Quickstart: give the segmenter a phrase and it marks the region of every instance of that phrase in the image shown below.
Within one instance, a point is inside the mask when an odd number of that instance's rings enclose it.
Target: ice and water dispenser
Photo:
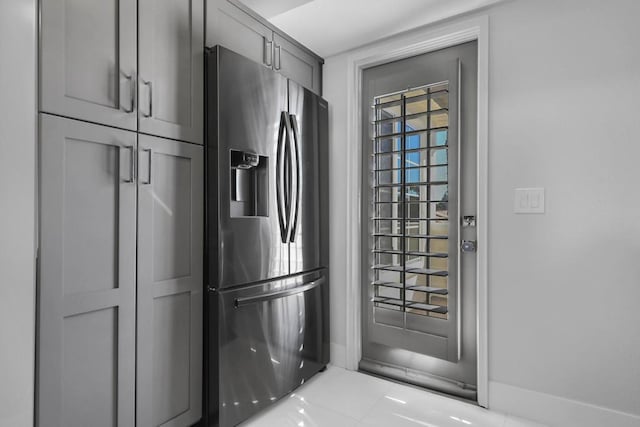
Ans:
[[[231,158],[230,179],[231,184],[230,201],[231,217],[239,217],[268,216],[268,157],[249,152],[243,151],[231,150],[230,154]]]

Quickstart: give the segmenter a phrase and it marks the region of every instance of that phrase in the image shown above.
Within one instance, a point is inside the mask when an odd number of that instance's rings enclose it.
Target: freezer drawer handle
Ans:
[[[306,292],[315,288],[325,282],[325,278],[324,276],[316,280],[309,282],[301,286],[285,290],[272,292],[257,296],[252,297],[238,298],[234,299],[234,307],[237,308],[248,305],[257,303],[286,297]]]

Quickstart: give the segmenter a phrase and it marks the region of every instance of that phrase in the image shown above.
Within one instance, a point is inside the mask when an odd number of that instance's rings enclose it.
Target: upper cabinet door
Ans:
[[[38,292],[38,362],[37,401],[38,427],[101,426],[133,427],[135,423],[135,354],[136,192],[134,160],[136,145],[136,133],[98,125],[42,114],[40,146],[40,246]]]
[[[144,135],[139,135],[138,200],[138,220],[137,357],[137,426],[190,427],[202,416],[202,335],[203,313],[203,232],[204,204],[203,147]]]
[[[206,45],[210,47],[220,45],[267,67],[271,68],[273,64],[273,31],[234,5],[225,0],[211,0],[208,5],[207,16],[207,30]]]
[[[301,48],[292,43],[278,34],[274,32],[274,69],[278,71],[286,77],[298,83],[316,93],[321,95],[321,64],[316,57],[311,55]]]
[[[203,86],[204,10],[203,0],[139,0],[139,132],[202,144],[203,140]]]
[[[47,0],[41,2],[41,67],[40,78],[41,92],[40,109],[46,112],[132,130],[136,130],[135,95],[136,63],[136,0]]]

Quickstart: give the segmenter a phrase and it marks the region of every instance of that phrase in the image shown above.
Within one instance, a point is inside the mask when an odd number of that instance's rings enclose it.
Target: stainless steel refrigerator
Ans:
[[[326,366],[329,360],[328,190],[327,103],[319,96],[265,67],[217,45],[207,51],[206,193],[206,264],[205,385],[206,425],[226,427],[236,425],[287,394]]]

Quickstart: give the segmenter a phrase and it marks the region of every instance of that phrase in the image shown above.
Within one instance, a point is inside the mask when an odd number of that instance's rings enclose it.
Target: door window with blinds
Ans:
[[[373,324],[387,326],[379,331],[387,336],[394,333],[390,326],[413,332],[433,335],[436,341],[445,336],[438,345],[431,345],[428,340],[416,339],[414,343],[404,341],[403,347],[428,353],[424,346],[438,349],[432,355],[452,360],[457,357],[457,250],[458,246],[457,179],[457,79],[430,83],[398,92],[373,97],[371,108],[370,151],[369,256],[370,309],[373,317]]]
[[[375,147],[373,156],[375,217],[374,244],[375,262],[373,266],[375,291],[374,302],[377,307],[405,311],[418,315],[447,319],[448,313],[448,232],[449,228],[448,205],[448,155],[449,99],[448,84],[444,83],[376,98],[373,106]]]

